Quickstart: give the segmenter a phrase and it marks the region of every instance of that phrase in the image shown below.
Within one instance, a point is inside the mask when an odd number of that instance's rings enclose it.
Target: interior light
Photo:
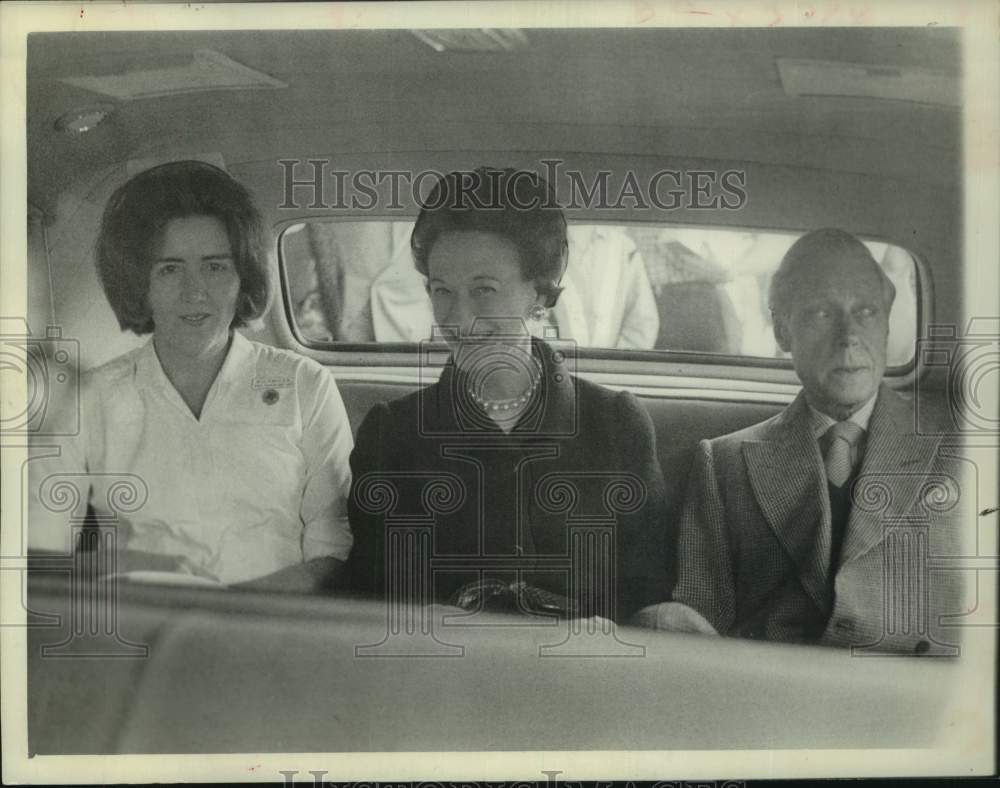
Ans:
[[[60,131],[71,134],[82,134],[92,130],[107,118],[114,109],[110,106],[101,105],[71,110],[59,117],[55,123],[55,128]]]

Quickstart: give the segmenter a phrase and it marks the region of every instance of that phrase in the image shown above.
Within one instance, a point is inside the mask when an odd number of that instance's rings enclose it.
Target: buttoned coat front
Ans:
[[[351,462],[354,477],[349,509],[355,544],[349,564],[353,589],[386,598],[398,593],[391,584],[408,572],[410,585],[427,583],[428,601],[447,603],[464,584],[490,579],[529,584],[576,600],[584,612],[622,620],[662,597],[666,581],[664,488],[650,417],[631,393],[614,392],[571,375],[560,351],[536,339],[533,350],[543,369],[540,394],[510,433],[505,434],[464,395],[463,377],[452,363],[446,365],[438,382],[408,396],[373,407],[359,428]],[[426,541],[426,566],[418,571],[391,552],[406,532]],[[593,546],[601,555],[583,556]],[[600,556],[612,561],[600,569]]]

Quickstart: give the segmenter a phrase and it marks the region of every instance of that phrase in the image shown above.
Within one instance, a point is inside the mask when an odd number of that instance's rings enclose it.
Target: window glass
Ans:
[[[669,225],[571,224],[569,230],[569,257],[563,293],[547,319],[560,338],[571,339],[582,347],[629,350],[668,350],[773,358],[786,356],[776,347],[767,300],[769,282],[782,257],[799,234]],[[409,245],[412,221],[310,221],[289,227],[282,233],[280,246],[295,327],[309,343],[416,342],[430,338],[433,320],[423,278],[413,266]],[[883,242],[865,242],[896,287],[896,296],[890,316],[889,366],[903,366],[912,360],[917,329],[917,268],[909,251]]]

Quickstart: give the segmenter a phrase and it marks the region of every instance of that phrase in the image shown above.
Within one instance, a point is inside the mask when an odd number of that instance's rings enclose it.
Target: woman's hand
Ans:
[[[246,582],[231,585],[230,588],[244,590],[289,593],[320,594],[329,592],[336,588],[344,573],[344,562],[331,557],[313,559]]]
[[[164,585],[193,586],[225,588],[224,584],[214,577],[201,572],[181,556],[158,554],[149,552],[130,550],[123,550],[116,553],[115,572],[105,575],[129,583],[146,583]],[[87,564],[96,566],[97,562]]]

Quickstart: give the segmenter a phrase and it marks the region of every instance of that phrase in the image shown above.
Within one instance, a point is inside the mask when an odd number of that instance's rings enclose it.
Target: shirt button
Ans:
[[[918,654],[924,654],[928,652],[930,648],[930,643],[926,640],[920,640],[915,646],[914,653]]]

